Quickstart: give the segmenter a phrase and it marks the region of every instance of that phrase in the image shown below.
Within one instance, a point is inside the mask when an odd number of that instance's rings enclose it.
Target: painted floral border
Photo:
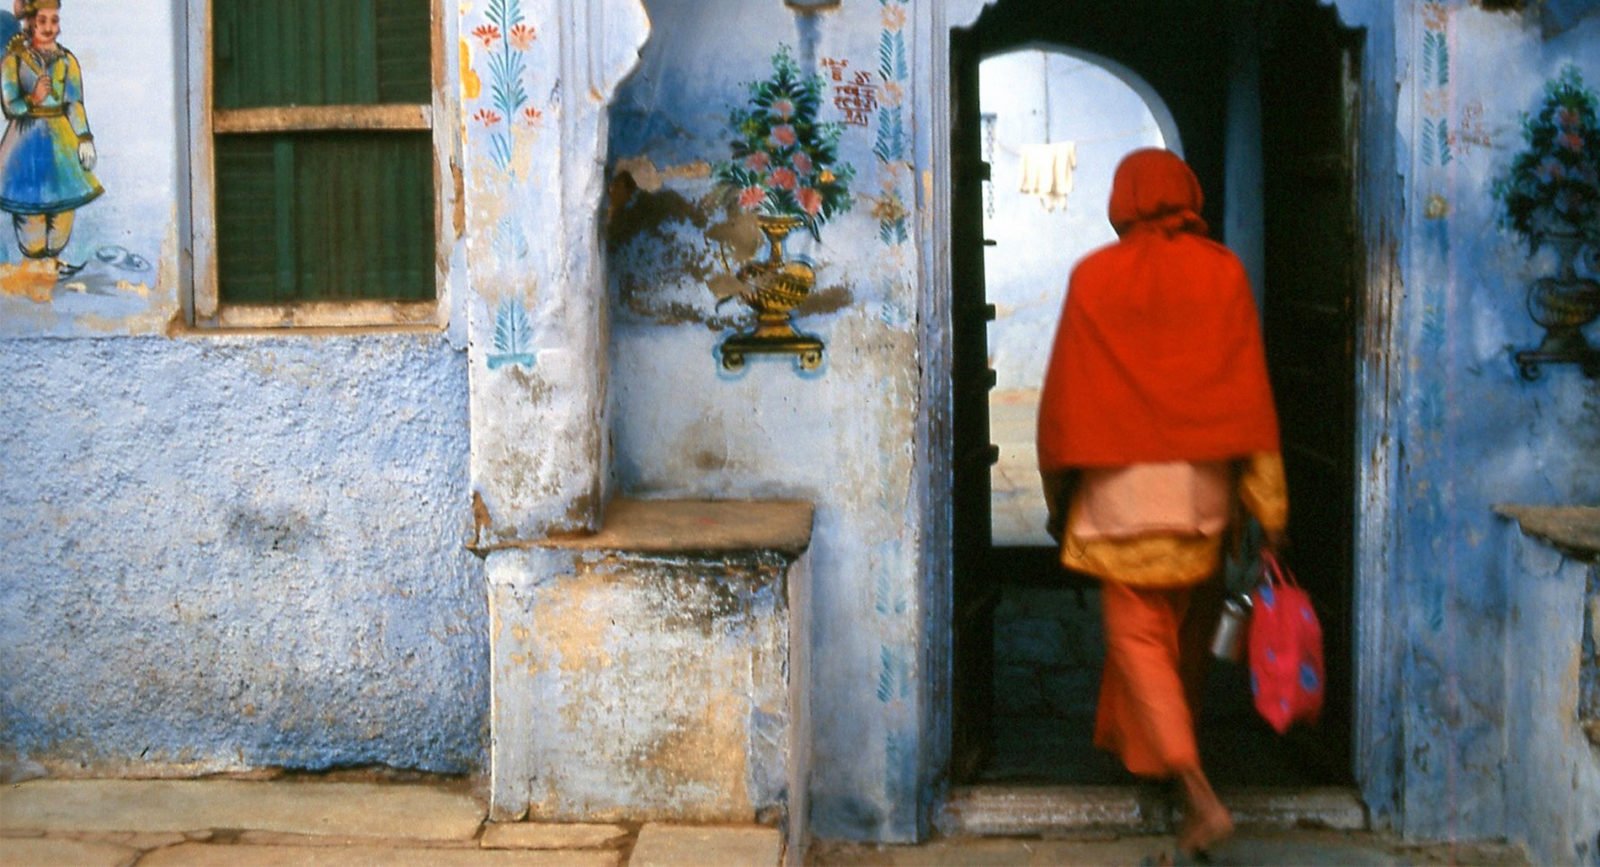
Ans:
[[[482,76],[467,60],[467,98],[481,103],[471,118],[490,131],[489,151],[496,168],[508,172],[512,163],[515,134],[513,123],[520,121],[536,128],[542,117],[542,111],[531,103],[525,81],[527,70],[526,56],[538,38],[538,29],[524,18],[520,0],[488,0],[482,22],[470,30],[470,36],[481,43],[486,53],[485,72]],[[481,86],[486,78],[487,88]]]
[[[881,94],[873,152],[884,168],[882,194],[874,198],[873,216],[878,220],[880,240],[887,246],[897,246],[907,242],[909,211],[900,192],[903,175],[909,173],[907,155],[909,140],[904,115],[904,102],[909,71],[905,29],[908,18],[909,0],[880,0],[882,26],[878,48],[878,73]]]

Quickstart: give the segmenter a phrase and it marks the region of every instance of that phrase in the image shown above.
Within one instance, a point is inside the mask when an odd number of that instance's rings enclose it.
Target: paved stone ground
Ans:
[[[199,865],[350,867],[544,865],[580,867],[708,867],[780,864],[784,853],[777,829],[755,826],[486,823],[483,802],[465,785],[219,779],[215,780],[37,780],[0,787],[0,866],[69,865],[88,867],[189,867]],[[820,843],[809,852],[808,863],[820,865],[1133,865],[1171,848],[1171,837],[1100,834],[1074,837],[940,839],[918,846],[882,847]],[[1378,835],[1325,831],[1249,832],[1213,854],[1215,864],[1365,865],[1527,864],[1520,852],[1503,846],[1410,846]]]
[[[215,779],[211,780],[35,780],[0,788],[0,866],[67,865],[74,867],[186,867],[221,864],[231,867],[440,865],[444,867],[547,867],[686,867],[690,865],[779,865],[783,846],[776,828],[602,824],[486,823],[484,803],[464,785]]]

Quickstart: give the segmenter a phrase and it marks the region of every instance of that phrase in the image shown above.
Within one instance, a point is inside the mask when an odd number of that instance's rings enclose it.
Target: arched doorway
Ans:
[[[995,533],[990,467],[1004,452],[989,395],[999,376],[990,370],[989,320],[1001,312],[984,287],[984,256],[1005,253],[984,234],[982,196],[990,171],[984,156],[979,61],[1043,41],[1108,58],[1139,75],[1169,108],[1188,158],[1208,193],[1205,217],[1244,258],[1258,284],[1285,436],[1298,570],[1323,608],[1331,686],[1327,713],[1319,730],[1285,741],[1268,735],[1251,711],[1243,671],[1215,665],[1213,691],[1202,726],[1202,751],[1220,783],[1238,785],[1342,784],[1351,781],[1352,567],[1356,477],[1354,328],[1360,309],[1353,187],[1358,39],[1313,0],[1266,4],[1194,4],[1145,0],[1135,3],[998,0],[970,30],[952,32],[952,309],[954,633],[952,767],[953,781],[1101,783],[1128,779],[1087,745],[1096,676],[1098,643],[1069,612],[1074,591],[1095,592],[1060,573],[1047,549],[1005,544]],[[1034,598],[1002,632],[1029,631],[1035,645],[1057,641],[1078,655],[1077,669],[1056,684],[1068,697],[1031,723],[1005,719],[997,709],[1015,710],[1016,672],[1006,672],[1009,634],[996,641],[997,616],[1007,616],[1007,588],[1031,584],[1035,597],[1069,597],[1043,603]],[[1082,608],[1094,622],[1097,605],[1089,598]]]
[[[1002,550],[1049,548],[1045,505],[1040,492],[1033,443],[1038,399],[1046,358],[1040,347],[1049,346],[1065,294],[1066,277],[1081,257],[1116,238],[1104,215],[1112,174],[1124,154],[1141,147],[1166,147],[1182,154],[1182,142],[1169,111],[1151,87],[1129,70],[1094,55],[1038,44],[983,58],[979,68],[983,158],[990,168],[983,194],[985,296],[997,308],[988,328],[988,356],[997,378],[988,400],[992,439],[999,448],[998,462],[991,468],[991,533],[994,546]]]

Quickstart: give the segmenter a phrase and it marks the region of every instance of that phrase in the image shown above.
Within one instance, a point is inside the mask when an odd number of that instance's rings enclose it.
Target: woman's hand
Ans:
[[[82,140],[78,146],[78,156],[80,163],[85,171],[92,171],[96,165],[97,159],[97,153],[94,144],[92,140]]]
[[[1065,526],[1071,499],[1077,480],[1076,472],[1069,470],[1041,471],[1041,480],[1048,513],[1046,530],[1054,541],[1059,545],[1064,540],[1066,531]]]
[[[50,95],[52,91],[52,82],[50,78],[46,76],[42,76],[37,79],[28,99],[29,103],[36,106],[44,102]]]

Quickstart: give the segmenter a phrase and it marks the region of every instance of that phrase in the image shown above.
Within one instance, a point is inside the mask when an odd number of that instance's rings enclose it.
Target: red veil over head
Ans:
[[[1197,179],[1183,160],[1165,149],[1143,149],[1127,155],[1115,173],[1108,214],[1121,239],[1090,254],[1073,270],[1041,396],[1037,443],[1041,470],[1172,461],[1222,460],[1279,449],[1279,429],[1268,378],[1257,310],[1243,265],[1231,251],[1203,236],[1207,226],[1199,215],[1204,198]]]

